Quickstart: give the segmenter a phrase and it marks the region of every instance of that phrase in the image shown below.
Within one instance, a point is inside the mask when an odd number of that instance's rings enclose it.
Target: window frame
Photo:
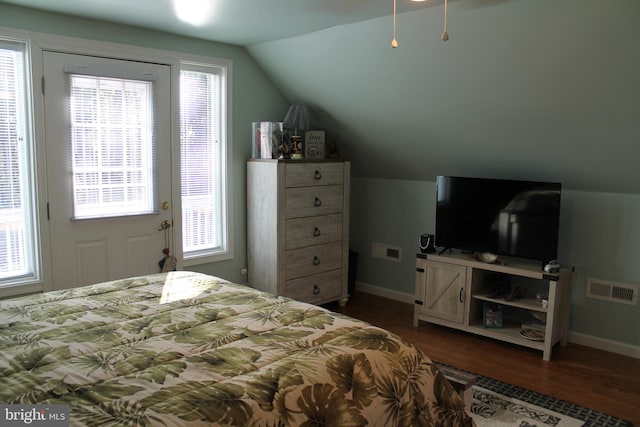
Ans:
[[[35,91],[35,82],[33,78],[32,47],[30,39],[22,35],[10,33],[2,33],[0,37],[0,44],[4,46],[17,45],[22,47],[23,61],[22,65],[23,71],[22,79],[24,84],[22,91],[25,98],[21,113],[24,117],[25,123],[23,127],[26,144],[25,153],[26,170],[21,170],[21,188],[24,183],[29,193],[23,196],[24,208],[30,210],[25,215],[29,223],[24,237],[31,240],[28,248],[31,267],[28,273],[0,279],[0,297],[12,295],[16,293],[37,292],[42,290],[43,267],[42,256],[44,245],[42,238],[41,227],[42,219],[38,209],[40,197],[40,193],[38,184],[41,171],[37,161],[39,155],[36,136]]]
[[[185,59],[180,62],[180,69],[178,73],[178,80],[182,70],[217,74],[219,81],[218,88],[220,92],[218,98],[220,105],[219,119],[220,127],[218,134],[220,147],[220,188],[222,192],[221,199],[221,210],[222,222],[220,229],[222,242],[219,249],[201,250],[186,254],[181,247],[183,266],[191,266],[232,259],[234,255],[232,233],[233,227],[231,209],[233,202],[232,194],[231,163],[230,124],[230,115],[231,107],[228,93],[231,86],[230,79],[230,69],[231,63],[218,60],[210,60],[204,61],[201,57],[197,60],[191,59]],[[182,234],[182,208],[180,211],[180,223],[177,231]],[[176,143],[180,149],[180,137]],[[184,240],[181,234],[179,242]],[[182,202],[182,193],[179,200]]]

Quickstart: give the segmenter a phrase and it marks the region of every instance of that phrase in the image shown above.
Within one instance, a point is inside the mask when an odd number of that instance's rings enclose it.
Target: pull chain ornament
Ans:
[[[398,41],[396,37],[396,31],[397,25],[396,27],[397,7],[397,0],[394,0],[393,5],[393,37],[391,43],[391,48],[397,48],[399,45]],[[447,30],[448,6],[448,0],[444,0],[444,26],[443,31],[441,35],[441,40],[445,41],[449,40],[449,36]],[[423,0],[413,0],[416,1],[425,1]]]
[[[393,38],[391,42],[391,47],[393,48],[397,48],[399,44],[396,38],[396,12],[397,0],[394,0],[393,19]]]
[[[447,32],[447,25],[448,5],[448,0],[444,0],[444,25],[443,32],[441,36],[442,41],[446,41],[450,38]]]

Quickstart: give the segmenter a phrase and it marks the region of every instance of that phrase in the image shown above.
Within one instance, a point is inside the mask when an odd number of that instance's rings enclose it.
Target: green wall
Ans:
[[[640,253],[640,195],[597,193],[563,190],[562,198],[559,255],[560,264],[575,267],[572,288],[571,332],[640,347],[640,307],[586,298],[586,283],[588,277],[628,284],[640,284],[640,263],[637,258]],[[418,250],[418,236],[422,233],[433,233],[435,229],[435,182],[425,181],[390,180],[352,177],[350,248],[359,253],[357,282],[408,295],[407,300],[413,300],[415,277],[415,255]],[[371,258],[371,242],[378,242],[402,248],[402,263]]]
[[[244,48],[133,27],[83,19],[62,15],[49,13],[0,3],[0,27],[110,42],[181,52],[196,55],[228,59],[233,61],[232,114],[232,136],[233,204],[232,208],[234,225],[233,236],[235,257],[231,260],[213,263],[189,268],[199,271],[224,277],[230,280],[241,281],[240,269],[246,267],[246,170],[245,161],[250,157],[251,151],[250,139],[251,121],[275,121],[282,120],[289,105],[287,101],[248,54]]]
[[[233,60],[233,159],[232,163],[234,193],[233,206],[235,259],[201,266],[197,270],[238,281],[242,279],[238,271],[246,265],[245,160],[250,156],[250,122],[261,120],[281,120],[290,104],[243,48],[160,32],[42,12],[0,3],[0,27],[12,28],[154,48]],[[564,191],[560,243],[560,259],[563,264],[575,266],[571,320],[571,331],[640,347],[640,308],[585,298],[585,284],[588,277],[634,284],[640,283],[640,263],[637,259],[640,249],[640,195]],[[358,281],[412,297],[418,234],[434,232],[435,183],[427,181],[396,180],[353,177],[352,181],[351,224],[351,248],[359,252]],[[402,263],[371,259],[371,245],[373,241],[401,247],[403,251]],[[368,163],[366,152],[361,157],[353,158],[354,162]],[[307,78],[303,85],[308,89],[310,84]]]

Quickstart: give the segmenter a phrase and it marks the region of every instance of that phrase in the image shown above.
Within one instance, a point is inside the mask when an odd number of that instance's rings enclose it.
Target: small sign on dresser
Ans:
[[[305,159],[325,159],[325,131],[317,130],[314,130],[305,132]]]

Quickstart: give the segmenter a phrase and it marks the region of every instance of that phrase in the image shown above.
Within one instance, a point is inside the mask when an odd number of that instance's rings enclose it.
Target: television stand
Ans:
[[[550,274],[541,270],[539,263],[501,257],[499,263],[483,263],[473,255],[453,251],[447,254],[417,254],[414,314],[414,327],[418,326],[420,320],[543,351],[543,360],[549,362],[554,344],[567,345],[570,307],[572,269],[563,268],[557,273]],[[496,280],[505,280],[506,277],[511,285],[507,294],[495,295],[489,291]]]

